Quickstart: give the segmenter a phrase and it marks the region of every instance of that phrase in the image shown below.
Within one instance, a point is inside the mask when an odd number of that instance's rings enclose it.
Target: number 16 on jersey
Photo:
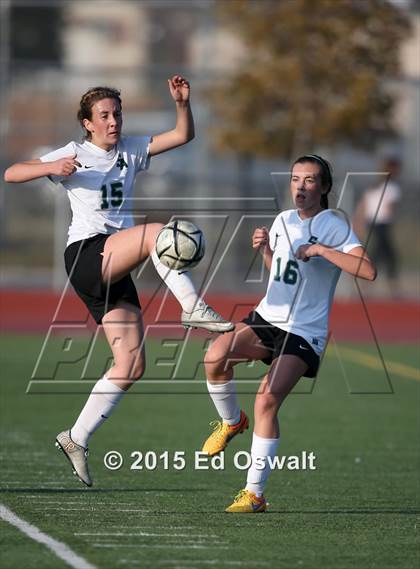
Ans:
[[[297,282],[299,274],[298,269],[298,263],[293,260],[288,260],[285,266],[285,269],[283,275],[281,273],[282,263],[282,259],[279,257],[277,257],[276,262],[276,272],[273,280],[278,282],[282,280],[282,277],[284,283],[289,285],[293,285]]]

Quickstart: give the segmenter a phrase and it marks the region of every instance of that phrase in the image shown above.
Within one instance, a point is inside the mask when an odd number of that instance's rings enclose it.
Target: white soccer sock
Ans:
[[[240,408],[237,401],[236,392],[236,387],[233,379],[225,383],[212,384],[207,380],[207,386],[209,393],[219,415],[225,423],[232,425],[238,423],[240,419]]]
[[[125,391],[110,381],[105,376],[95,384],[89,397],[78,418],[70,431],[70,436],[74,442],[86,448],[90,437],[111,414],[125,393]]]
[[[253,432],[253,440],[251,450],[251,456],[252,462],[247,474],[247,479],[246,490],[250,491],[256,494],[258,497],[262,495],[269,475],[271,471],[271,467],[267,460],[267,456],[273,458],[276,456],[280,438],[272,439],[260,437]],[[259,468],[255,458],[262,457],[263,461],[260,460],[260,464],[262,463],[263,468]]]
[[[154,249],[151,254],[152,261],[159,275],[173,294],[175,296],[185,312],[190,313],[203,304],[205,304],[203,300],[198,297],[195,288],[188,271],[184,271],[181,273],[176,270],[172,270],[165,266],[159,259],[155,249]]]

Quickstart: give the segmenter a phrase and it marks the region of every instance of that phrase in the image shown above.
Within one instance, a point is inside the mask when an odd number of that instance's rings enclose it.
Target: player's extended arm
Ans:
[[[151,156],[167,151],[187,143],[194,138],[194,122],[189,100],[190,94],[190,86],[188,81],[181,76],[177,75],[168,80],[170,93],[175,101],[176,107],[176,125],[174,129],[152,137],[149,147],[149,152]]]
[[[76,154],[50,162],[43,162],[39,159],[31,160],[14,164],[7,169],[4,174],[4,180],[7,182],[13,182],[17,183],[21,182],[25,182],[46,176],[54,175],[64,177],[69,176],[75,172],[80,163],[76,159]]]
[[[253,249],[259,249],[259,250],[263,257],[264,262],[268,270],[272,269],[271,268],[273,253],[269,245],[269,233],[267,227],[256,228],[252,237],[252,245]]]
[[[377,273],[376,269],[374,265],[367,255],[363,247],[355,247],[347,254],[321,244],[315,244],[313,245],[301,245],[296,252],[296,258],[305,262],[310,260],[311,257],[317,256],[321,256],[349,274],[371,281],[375,280]]]

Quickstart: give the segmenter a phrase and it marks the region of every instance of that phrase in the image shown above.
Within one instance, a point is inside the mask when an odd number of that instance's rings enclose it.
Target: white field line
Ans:
[[[60,515],[62,517],[66,517],[70,518],[69,521],[70,524],[72,520],[74,520],[75,515],[74,512],[61,512]]]
[[[153,512],[151,510],[139,509],[127,509],[115,508],[114,511],[119,512],[133,512],[138,513],[149,514]]]
[[[177,529],[186,530],[194,530],[198,528],[191,526],[174,526],[170,525],[170,526],[160,528],[162,529],[175,530],[173,529],[179,530]],[[146,525],[142,526],[130,526],[131,531],[132,530],[137,529],[150,529],[150,525]],[[119,527],[117,531],[120,529]]]
[[[96,508],[92,507],[94,506],[85,508],[64,507],[60,507],[54,506],[56,507],[46,507],[42,509],[48,510],[67,511],[87,511],[92,512],[96,510]]]
[[[43,501],[43,496],[41,495],[24,495],[19,497],[22,499],[35,499],[33,500]],[[62,503],[61,501],[60,503]]]
[[[96,536],[94,537],[108,536],[125,537],[130,536],[163,537],[176,537],[199,538],[219,538],[220,536],[213,534],[204,534],[182,533],[156,533],[144,532],[140,531],[140,532],[88,532],[79,532],[72,534],[75,536]]]
[[[94,505],[98,505],[115,506],[115,505],[122,506],[129,506],[130,504],[129,502],[109,501],[99,501],[95,500],[93,495],[88,497],[91,498]],[[42,503],[42,505],[55,504],[63,504],[63,500],[46,500],[41,496],[23,496],[20,498],[27,499],[31,499],[36,500]],[[66,505],[79,504],[86,504],[87,494],[83,494],[79,500],[66,500],[65,503]],[[89,491],[86,492],[89,493]]]
[[[1,480],[1,484],[16,485],[20,485],[26,481],[7,480]],[[28,483],[31,482],[33,482],[33,478],[31,481],[28,477]],[[14,472],[21,472],[21,470],[17,470]],[[9,473],[10,475],[10,472]]]
[[[44,545],[58,557],[75,569],[96,569],[95,566],[74,552],[65,544],[55,539],[44,533],[35,526],[27,522],[13,513],[12,511],[2,504],[0,504],[0,517],[5,521],[14,526],[23,533],[35,541]]]
[[[18,496],[22,499],[27,500],[35,500],[35,502],[31,502],[31,506],[37,506],[36,501],[37,501],[43,504],[63,504],[63,500],[48,500],[43,499],[42,495],[38,495],[40,496]],[[85,496],[83,496],[83,499],[77,500],[67,500],[66,499],[65,504],[85,504],[86,502]],[[95,500],[95,504],[97,503]]]
[[[186,565],[199,565],[197,564],[223,566],[228,565],[241,567],[248,566],[254,567],[259,566],[271,566],[270,562],[256,561],[255,560],[249,561],[232,561],[216,559],[208,560],[164,560],[154,560],[152,565],[166,565],[164,566],[173,565],[176,567],[182,568]],[[126,559],[122,558],[116,563],[119,565],[134,565],[139,566],[140,560],[132,559]],[[144,563],[144,559],[140,562]]]
[[[191,526],[174,526],[170,525],[165,527],[161,526],[160,525],[160,529],[165,530],[195,530],[198,528]],[[148,525],[144,525],[140,526],[130,526],[129,530],[150,530],[152,526]],[[114,529],[116,530],[111,534],[115,536],[115,532],[120,532],[122,526],[108,526],[107,528],[110,532]],[[87,535],[82,533],[74,534],[75,535]],[[190,535],[192,534],[187,534]]]
[[[185,545],[163,544],[159,545],[147,544],[120,544],[98,543],[94,543],[90,545],[97,548],[141,548],[164,549],[229,549],[229,546],[225,545],[216,545],[212,544],[206,545]]]
[[[44,482],[40,483],[37,489],[50,489],[49,486],[55,487],[61,490],[69,490],[71,486],[64,486],[64,480],[62,485],[56,482]],[[0,482],[4,484],[6,483],[11,484],[15,486],[17,485],[21,486],[26,484],[34,486],[34,480],[32,476],[32,478],[28,477],[29,478],[23,478],[19,481],[13,480],[15,481],[5,481],[1,480]],[[17,470],[9,471],[9,474],[14,472],[21,473],[21,469]]]

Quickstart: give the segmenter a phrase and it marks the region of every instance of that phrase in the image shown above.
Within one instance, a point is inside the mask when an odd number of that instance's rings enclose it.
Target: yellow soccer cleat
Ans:
[[[267,507],[267,503],[264,496],[258,497],[254,493],[247,490],[243,488],[237,495],[234,499],[234,502],[224,511],[230,513],[256,513],[265,512]]]
[[[206,453],[210,456],[214,456],[224,450],[231,439],[249,427],[249,421],[247,415],[241,410],[239,423],[232,425],[224,422],[216,421],[211,422],[210,425],[214,427],[213,433],[208,438],[203,445],[202,452]]]

